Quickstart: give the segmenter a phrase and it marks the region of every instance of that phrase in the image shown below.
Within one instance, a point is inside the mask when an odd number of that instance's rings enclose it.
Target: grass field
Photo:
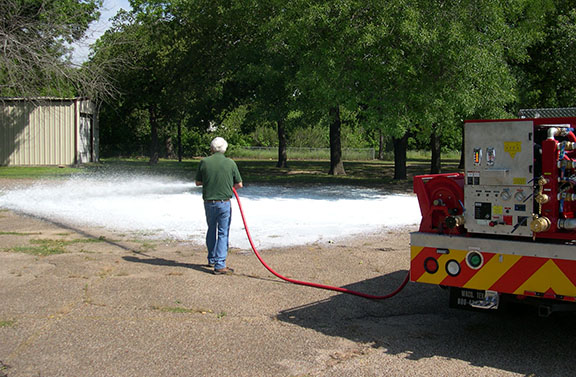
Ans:
[[[228,156],[235,159],[276,159],[278,155],[278,147],[233,147],[227,153]],[[289,160],[330,160],[330,148],[305,148],[287,147],[287,154]],[[349,161],[358,161],[373,160],[375,157],[375,150],[372,148],[344,148],[342,151],[343,159]]]
[[[341,184],[371,186],[385,185],[390,186],[411,186],[413,175],[428,174],[430,169],[430,161],[425,158],[409,158],[407,165],[408,180],[394,180],[394,163],[390,161],[371,160],[367,161],[347,161],[343,163],[347,175],[333,176],[328,174],[329,162],[324,160],[307,160],[288,161],[288,168],[277,168],[275,160],[236,159],[239,168],[245,183],[282,184]],[[63,168],[51,167],[0,167],[0,178],[15,179],[56,179],[76,175],[100,173],[119,174],[159,175],[174,177],[185,180],[194,180],[196,170],[200,159],[185,160],[181,162],[173,160],[162,160],[156,165],[150,166],[147,159],[104,159],[98,163],[88,164],[78,168],[68,167]],[[447,159],[443,161],[442,172],[453,172],[458,171],[458,159]]]

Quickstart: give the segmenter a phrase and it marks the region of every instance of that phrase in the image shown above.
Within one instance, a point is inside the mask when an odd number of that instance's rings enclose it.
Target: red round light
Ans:
[[[438,263],[436,259],[432,257],[428,257],[424,262],[424,267],[425,271],[431,274],[433,274],[437,272],[439,267]]]

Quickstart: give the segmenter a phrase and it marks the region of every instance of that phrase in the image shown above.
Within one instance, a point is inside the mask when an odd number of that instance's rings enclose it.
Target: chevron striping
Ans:
[[[492,285],[489,289],[499,292],[506,292],[510,293],[514,292],[548,260],[544,258],[530,257],[521,257],[505,274]]]
[[[565,276],[571,281],[572,285],[576,286],[576,261],[555,259],[554,261],[555,263]]]
[[[576,296],[576,287],[564,274],[554,261],[549,259],[521,285],[513,292],[516,294],[523,294],[527,291],[539,292],[544,293],[552,291],[556,294],[559,294],[565,296]]]
[[[490,253],[493,257],[486,261],[483,267],[468,281],[462,286],[465,288],[487,290],[499,279],[507,273],[510,269],[521,257],[513,255],[497,255]],[[484,258],[486,259],[487,254],[484,254]]]

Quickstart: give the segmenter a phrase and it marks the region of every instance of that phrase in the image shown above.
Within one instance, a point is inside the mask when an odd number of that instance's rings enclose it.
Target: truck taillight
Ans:
[[[438,261],[434,258],[432,257],[428,257],[430,258],[426,258],[424,262],[424,267],[425,271],[431,274],[433,274],[437,272],[439,267]]]

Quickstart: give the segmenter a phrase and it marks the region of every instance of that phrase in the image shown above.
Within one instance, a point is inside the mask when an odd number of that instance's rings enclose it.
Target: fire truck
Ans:
[[[422,217],[418,232],[411,233],[411,264],[410,281],[437,285],[450,289],[450,307],[474,309],[497,309],[510,303],[523,303],[535,305],[540,315],[547,316],[555,311],[576,310],[576,135],[576,117],[540,117],[536,115],[527,118],[465,121],[464,126],[464,173],[424,175],[414,177],[414,191],[417,195]]]

